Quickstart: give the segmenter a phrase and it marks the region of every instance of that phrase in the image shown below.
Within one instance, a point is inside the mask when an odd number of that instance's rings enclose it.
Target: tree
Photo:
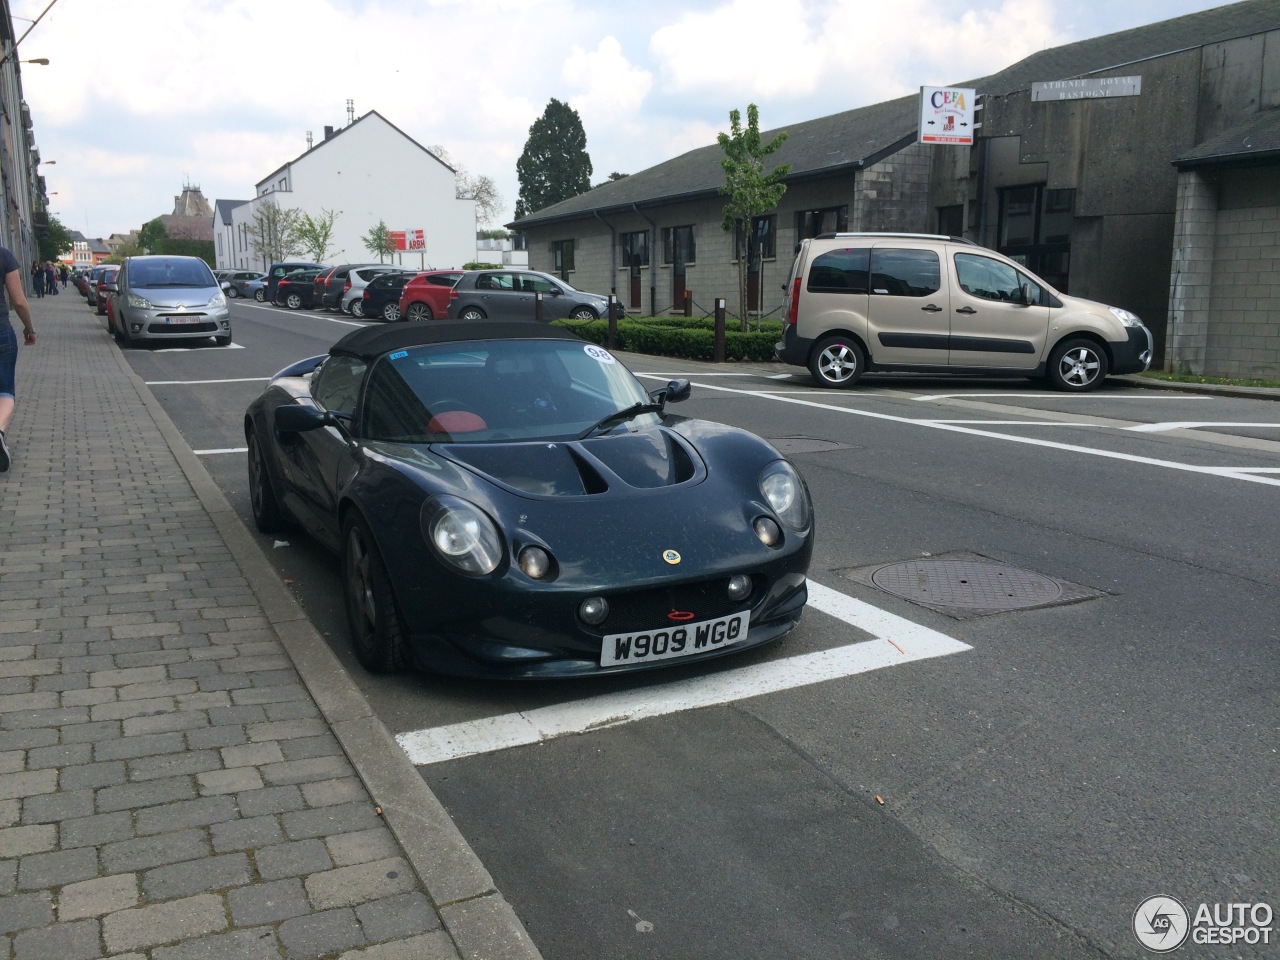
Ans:
[[[516,166],[520,188],[515,210],[516,219],[585,192],[591,188],[592,165],[586,149],[586,136],[578,113],[566,104],[552,98],[541,116],[530,128],[530,135]]]
[[[396,247],[391,238],[389,230],[384,220],[380,219],[377,225],[373,227],[361,238],[366,249],[372,254],[378,254],[380,263],[385,261],[385,257],[394,253]]]
[[[748,330],[746,289],[749,259],[754,253],[751,242],[756,218],[775,209],[787,188],[782,181],[791,169],[790,164],[781,164],[766,173],[765,159],[781,147],[786,138],[786,133],[777,134],[767,145],[763,143],[759,129],[758,106],[749,104],[747,128],[742,129],[740,112],[736,109],[730,111],[731,133],[719,133],[717,140],[726,155],[720,160],[726,176],[726,185],[719,191],[729,198],[725,205],[721,229],[734,234],[734,251],[737,261],[741,330]]]
[[[138,233],[138,243],[143,250],[149,253],[160,253],[167,237],[167,231],[161,218],[157,217],[143,224]]]
[[[333,211],[322,208],[319,217],[313,219],[308,213],[302,213],[296,229],[300,245],[313,261],[323,263],[332,253],[332,237],[337,214]]]
[[[248,237],[255,254],[262,257],[265,263],[276,262],[300,255],[303,249],[298,233],[300,213],[296,208],[283,209],[271,199],[258,206],[254,213],[252,222],[247,226]]]
[[[490,224],[498,215],[504,201],[494,180],[486,175],[471,176],[462,165],[454,160],[447,149],[442,145],[434,145],[428,149],[455,171],[455,196],[459,199],[474,199],[477,224]]]
[[[72,234],[55,216],[49,215],[47,226],[40,230],[38,240],[38,248],[40,261],[57,261],[64,252],[73,249],[74,241]]]

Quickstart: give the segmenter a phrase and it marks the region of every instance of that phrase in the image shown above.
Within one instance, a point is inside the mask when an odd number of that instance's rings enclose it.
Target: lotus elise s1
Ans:
[[[529,322],[490,321],[365,327],[336,342],[327,355],[301,360],[278,373],[249,407],[244,420],[253,518],[261,531],[297,524],[339,555],[354,652],[366,668],[377,673],[411,666],[448,674],[490,677],[541,677],[595,675],[638,670],[745,650],[782,637],[798,623],[806,602],[814,523],[807,486],[794,467],[766,441],[740,428],[668,414],[666,407],[689,397],[690,383],[679,379],[649,392],[611,352],[555,327]]]

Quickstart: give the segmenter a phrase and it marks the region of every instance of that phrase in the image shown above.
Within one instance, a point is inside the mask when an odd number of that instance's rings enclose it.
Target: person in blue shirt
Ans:
[[[21,266],[12,252],[0,246],[0,268],[4,277],[3,287],[0,291],[0,473],[9,470],[11,454],[5,437],[15,410],[15,386],[17,351],[17,337],[9,316],[10,309],[17,314],[23,324],[25,345],[35,345],[36,337],[30,309],[23,287]]]

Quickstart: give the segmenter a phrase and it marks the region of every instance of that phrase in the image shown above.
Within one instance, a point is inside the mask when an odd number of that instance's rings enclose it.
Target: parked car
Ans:
[[[245,296],[245,284],[252,280],[265,277],[261,271],[251,270],[231,270],[225,279],[229,286],[225,290],[227,297],[233,299]]]
[[[399,303],[404,287],[414,278],[414,274],[406,272],[397,272],[378,275],[366,285],[362,293],[362,302],[361,315],[366,318],[380,318],[386,321],[396,321],[402,318],[399,308]]]
[[[259,277],[249,280],[243,282],[241,286],[241,297],[259,302],[265,302],[265,291],[267,283],[267,278],[265,274],[261,274]]]
[[[349,288],[349,277],[352,270],[364,267],[375,267],[380,265],[371,263],[347,263],[336,266],[326,275],[319,305],[327,309],[341,309],[342,303]]]
[[[276,306],[285,306],[293,310],[315,308],[317,301],[315,296],[317,277],[324,271],[318,270],[297,270],[283,276],[277,284],[274,302]]]
[[[419,273],[408,282],[402,292],[398,307],[400,317],[414,321],[447,318],[450,293],[455,283],[463,274],[463,270],[433,270]]]
[[[807,367],[821,387],[851,387],[868,369],[1043,377],[1056,389],[1079,392],[1097,388],[1109,373],[1131,373],[1148,369],[1153,351],[1153,336],[1138,317],[1127,310],[1061,294],[1011,259],[963,239],[920,234],[838,233],[801,241],[786,288],[791,299],[783,337],[775,352],[783,362]]]
[[[169,339],[213,336],[219,346],[231,345],[230,314],[225,295],[206,263],[197,257],[169,255],[150,255],[125,258],[116,277],[115,312],[115,334],[120,342],[126,344],[161,341]]]
[[[301,269],[313,269],[322,270],[326,268],[325,264],[303,261],[281,261],[272,263],[266,272],[267,279],[263,297],[264,302],[274,303],[276,286],[281,278],[288,274]]]
[[[814,524],[808,490],[796,469],[768,442],[742,429],[666,414],[666,406],[689,396],[689,381],[676,379],[650,392],[607,350],[546,324],[493,322],[368,326],[344,336],[324,355],[301,360],[277,374],[245,412],[249,489],[254,522],[265,533],[296,523],[338,554],[354,654],[375,673],[409,666],[473,676],[542,677],[620,673],[709,658],[775,641],[796,626],[805,605]]]
[[[96,307],[97,287],[98,281],[102,273],[109,268],[117,265],[105,264],[99,264],[90,268],[86,275],[84,293],[88,305]]]
[[[546,321],[568,318],[591,319],[607,316],[608,298],[597,294],[581,292],[555,277],[534,271],[502,269],[465,271],[452,288],[448,308],[448,318],[471,320],[490,318],[515,319],[534,319],[536,310],[536,294],[542,293],[542,319]]]
[[[108,302],[115,289],[114,282],[119,269],[118,265],[108,265],[99,271],[95,285],[95,311],[97,315],[106,315],[108,311]]]
[[[354,268],[349,272],[341,305],[342,311],[358,318],[363,317],[363,305],[362,294],[365,287],[375,277],[389,273],[411,273],[393,265],[377,265],[373,266]]]

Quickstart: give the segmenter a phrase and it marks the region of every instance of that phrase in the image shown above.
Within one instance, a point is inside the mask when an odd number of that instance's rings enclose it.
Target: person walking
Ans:
[[[46,287],[46,293],[51,294],[58,294],[58,290],[56,276],[56,271],[52,261],[46,261],[44,275]]]
[[[9,470],[11,458],[6,436],[16,405],[16,385],[17,337],[9,316],[10,308],[18,315],[23,324],[25,345],[35,345],[36,337],[31,314],[20,274],[21,266],[13,253],[6,248],[0,246],[0,269],[3,273],[3,286],[0,290],[0,473]]]
[[[35,293],[38,298],[42,298],[44,294],[44,277],[42,264],[38,260],[33,262],[31,269],[31,275],[33,288]]]

